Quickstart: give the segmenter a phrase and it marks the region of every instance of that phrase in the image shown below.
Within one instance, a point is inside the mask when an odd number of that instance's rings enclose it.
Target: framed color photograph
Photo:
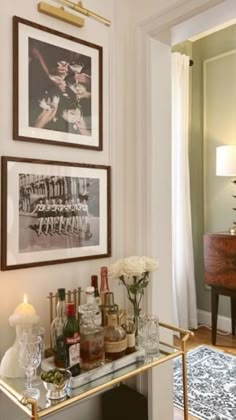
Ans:
[[[110,166],[78,164],[73,163],[27,159],[11,157],[2,157],[2,252],[1,269],[6,270],[36,266],[77,261],[82,260],[107,257],[111,255],[110,184]]]
[[[91,149],[96,150],[102,150],[102,125],[103,121],[102,98],[102,47],[67,35],[15,16],[13,22],[13,106],[14,110],[13,127],[13,136],[15,140],[19,140]]]

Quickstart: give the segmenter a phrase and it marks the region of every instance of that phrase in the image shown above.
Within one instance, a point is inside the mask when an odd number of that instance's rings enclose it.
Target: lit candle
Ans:
[[[10,325],[15,326],[15,325],[24,324],[31,325],[36,324],[39,320],[39,318],[34,307],[29,303],[28,302],[26,294],[24,294],[24,296],[23,303],[19,304],[15,309],[13,313],[10,317],[9,319]]]
[[[23,303],[19,304],[15,309],[9,320],[11,326],[16,327],[16,338],[14,343],[12,347],[7,350],[2,359],[0,366],[0,376],[5,376],[11,378],[20,378],[25,376],[24,370],[19,366],[18,355],[19,357],[19,339],[22,335],[23,331],[27,330],[31,330],[33,324],[37,324],[39,320],[39,316],[37,315],[34,307],[28,302],[26,294],[24,296]]]

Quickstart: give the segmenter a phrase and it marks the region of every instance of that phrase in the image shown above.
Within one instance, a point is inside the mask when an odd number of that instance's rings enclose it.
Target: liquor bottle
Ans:
[[[93,286],[88,286],[87,288],[86,286],[85,292],[86,304],[92,304],[92,306],[95,302],[95,290]]]
[[[74,377],[80,373],[80,329],[78,320],[76,320],[75,315],[75,303],[68,303],[66,309],[67,319],[64,325],[63,332],[64,341],[65,349],[65,362],[66,360],[65,366],[67,369],[68,367]]]
[[[104,328],[97,324],[96,321],[97,311],[96,306],[86,304],[80,307],[80,312],[82,315],[82,321],[80,327],[80,345],[81,365],[84,370],[89,370],[101,366],[104,362]]]
[[[65,289],[61,287],[58,291],[58,300],[56,310],[56,317],[53,321],[51,325],[51,332],[52,344],[54,355],[54,362],[57,367],[65,367],[65,350],[63,334],[63,328],[66,318],[66,314],[65,293]]]
[[[118,314],[118,304],[117,306],[114,302],[114,293],[112,292],[106,292],[104,296],[104,304],[102,305],[100,305],[101,312],[101,316],[102,326],[104,326],[104,328],[107,324],[107,317],[108,313],[114,313]]]
[[[104,305],[105,303],[105,294],[110,291],[109,290],[107,272],[107,267],[101,267],[101,278],[100,289],[101,305]]]
[[[99,305],[98,305],[94,295],[94,287],[90,286],[87,286],[85,290],[86,304],[84,305],[80,305],[78,309],[79,315],[79,319],[80,321],[83,314],[82,315],[82,310],[81,308],[87,307],[87,310],[92,310],[94,314],[94,322],[97,326],[101,326],[102,322],[102,317]]]
[[[107,326],[105,329],[104,334],[105,354],[105,358],[112,361],[117,359],[125,355],[126,350],[127,346],[127,339],[125,330],[120,326],[118,324],[118,315],[115,313],[108,313],[107,318]]]
[[[99,297],[98,284],[98,276],[96,275],[92,275],[91,278],[91,286],[94,287],[95,298],[98,298]]]

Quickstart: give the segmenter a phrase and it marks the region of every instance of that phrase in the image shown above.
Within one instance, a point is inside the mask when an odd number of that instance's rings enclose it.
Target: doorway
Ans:
[[[139,166],[139,177],[141,182],[138,188],[137,208],[142,209],[139,216],[140,240],[147,235],[150,246],[150,254],[158,248],[158,252],[161,256],[162,266],[159,271],[159,277],[165,280],[165,284],[156,282],[154,293],[150,296],[151,308],[157,308],[161,318],[171,322],[172,302],[171,267],[171,178],[171,142],[170,121],[171,115],[170,62],[171,46],[191,37],[196,34],[213,28],[228,21],[236,16],[236,4],[233,0],[221,2],[217,1],[198,1],[198,7],[195,1],[183,2],[175,11],[175,18],[172,11],[154,18],[146,24],[138,25],[138,49],[136,66],[137,72],[137,83],[136,88],[138,100],[136,105],[137,139],[137,159]],[[151,399],[149,403],[151,418],[160,419],[170,419],[172,410],[172,398],[170,386],[171,376],[171,367],[165,367],[165,372],[161,371],[161,382],[158,372],[153,372],[149,379],[150,394],[156,397]],[[144,199],[150,208],[142,210]],[[199,13],[199,6],[206,10]],[[147,218],[148,213],[148,225],[144,222]],[[155,190],[155,199],[151,199]],[[142,226],[148,230],[142,232]],[[140,66],[140,62],[146,64]],[[146,139],[145,144],[142,139]]]

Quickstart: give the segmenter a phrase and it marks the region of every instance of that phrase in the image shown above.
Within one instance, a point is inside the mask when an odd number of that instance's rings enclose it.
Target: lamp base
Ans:
[[[229,229],[229,233],[232,235],[236,235],[236,226],[234,226]]]

